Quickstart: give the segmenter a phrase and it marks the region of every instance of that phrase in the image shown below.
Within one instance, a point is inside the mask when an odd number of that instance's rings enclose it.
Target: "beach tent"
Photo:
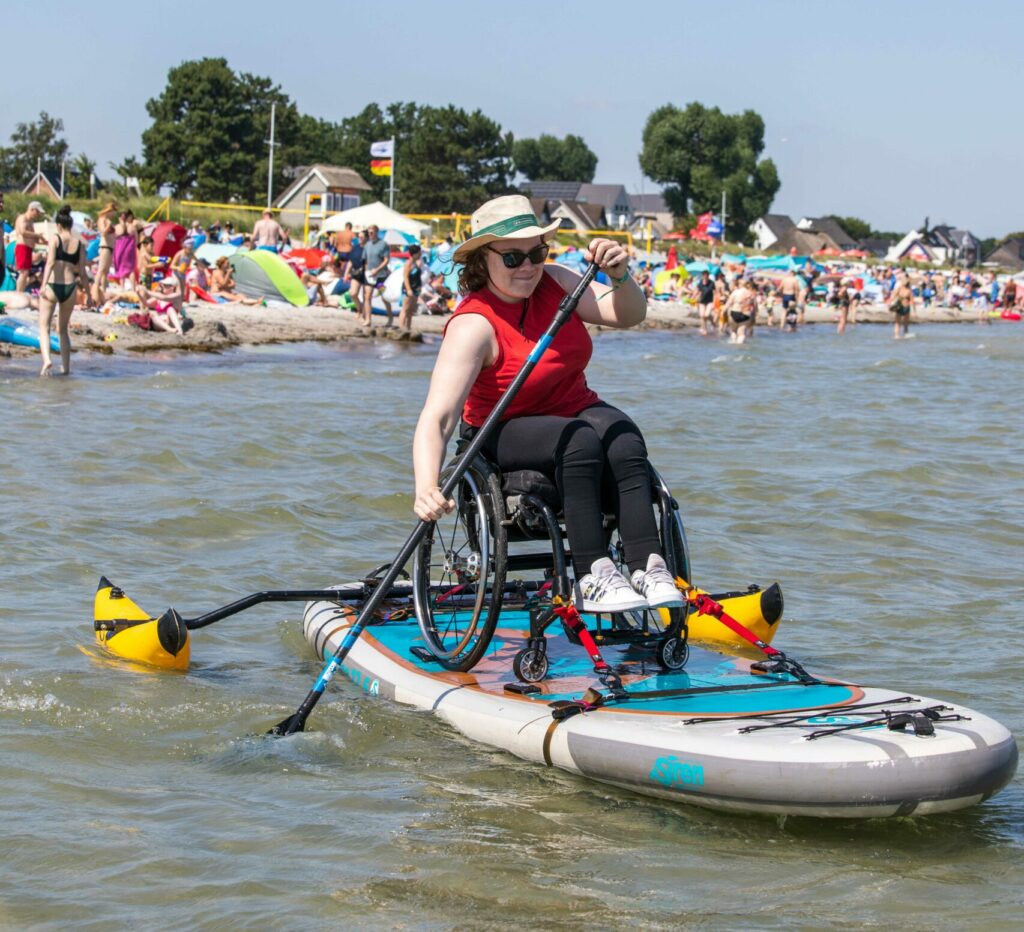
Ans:
[[[654,277],[654,291],[655,295],[671,295],[670,288],[674,277],[680,284],[688,278],[689,274],[685,267],[677,267],[672,269],[664,269],[656,273]]]
[[[344,229],[346,223],[352,223],[354,230],[361,231],[372,225],[376,225],[380,231],[397,230],[415,237],[417,242],[429,234],[431,226],[411,219],[379,202],[349,209],[333,215],[326,220],[322,228],[323,232],[336,232]]]
[[[238,248],[235,246],[224,244],[205,243],[195,250],[194,256],[198,259],[204,259],[214,266],[217,260],[222,257],[230,257],[238,252]]]
[[[237,290],[242,295],[271,302],[286,303],[299,307],[307,307],[309,300],[301,282],[289,265],[278,254],[263,250],[236,253],[228,257],[234,272]]]
[[[151,234],[153,241],[153,256],[171,259],[181,248],[187,236],[187,232],[184,227],[179,224],[169,221],[163,221],[156,224]]]
[[[439,274],[444,276],[444,285],[455,294],[458,290],[458,273],[461,266],[455,266],[451,259],[451,250],[438,247],[432,250],[433,256],[429,261],[428,268],[430,273],[435,276]]]

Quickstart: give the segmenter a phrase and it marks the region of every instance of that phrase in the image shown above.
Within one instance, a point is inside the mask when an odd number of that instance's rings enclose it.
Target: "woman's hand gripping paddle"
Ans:
[[[763,673],[788,673],[807,686],[821,682],[807,673],[800,663],[787,657],[784,653],[772,647],[725,611],[722,605],[708,595],[699,591],[681,577],[676,577],[676,583],[689,604],[700,614],[715,617],[725,626],[763,652],[767,659],[751,663],[751,669]]]
[[[287,736],[303,730],[308,716],[319,700],[328,684],[361,634],[380,602],[411,557],[430,526],[429,522],[420,520],[370,597],[364,604],[355,622],[349,629],[339,648],[326,663],[312,688],[295,713],[273,727],[267,734],[278,736]],[[537,342],[524,364],[455,465],[441,492],[445,499],[450,498],[470,465],[481,449],[505,411],[576,306],[598,272],[597,263],[590,263],[574,291],[563,298],[551,323]]]

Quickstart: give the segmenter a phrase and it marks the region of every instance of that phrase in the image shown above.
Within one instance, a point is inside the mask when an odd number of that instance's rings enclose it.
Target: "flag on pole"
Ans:
[[[385,140],[371,143],[370,154],[372,158],[389,159],[393,158],[394,152],[394,140]]]
[[[389,176],[392,174],[392,160],[389,158],[371,159],[371,171],[374,175]]]

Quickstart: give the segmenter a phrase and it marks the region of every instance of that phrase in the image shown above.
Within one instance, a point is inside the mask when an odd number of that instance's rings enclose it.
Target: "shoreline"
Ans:
[[[386,317],[374,315],[374,327],[364,328],[353,311],[338,308],[313,306],[304,308],[255,307],[234,303],[217,305],[190,304],[185,307],[196,326],[183,336],[142,330],[118,321],[132,311],[127,309],[113,316],[78,310],[73,312],[70,323],[74,352],[92,352],[100,354],[163,352],[170,350],[215,353],[241,346],[299,342],[328,342],[377,339],[389,339],[401,342],[422,342],[425,335],[440,335],[450,315],[415,316],[409,334],[385,326]],[[639,330],[673,330],[699,327],[695,306],[680,302],[648,301],[648,317]],[[932,307],[915,311],[910,323],[975,323],[975,316],[943,307]],[[859,308],[857,324],[892,325],[892,314],[882,305]],[[835,311],[830,307],[809,307],[804,325],[835,325]],[[0,355],[9,358],[30,358],[39,354],[37,349],[0,342]],[[38,317],[32,310],[8,310],[10,317],[35,323]],[[762,310],[758,317],[758,327],[764,326],[768,318]],[[593,333],[609,328],[591,327]]]

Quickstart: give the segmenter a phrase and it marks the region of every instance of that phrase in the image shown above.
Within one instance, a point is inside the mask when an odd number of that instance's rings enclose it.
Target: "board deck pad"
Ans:
[[[607,712],[711,716],[790,711],[843,706],[863,699],[863,691],[855,685],[833,681],[807,686],[789,677],[751,673],[749,659],[726,655],[691,642],[689,659],[684,670],[665,673],[654,660],[653,650],[635,646],[608,645],[601,648],[606,661],[615,669],[632,698],[608,707]],[[512,672],[512,660],[517,651],[526,646],[529,626],[528,612],[505,609],[486,655],[470,673],[448,672],[434,662],[424,661],[411,652],[412,647],[426,647],[415,619],[369,626],[361,636],[374,648],[409,669],[457,687],[511,697],[504,684],[518,682]],[[601,687],[584,648],[572,644],[556,624],[547,634],[549,669],[548,678],[536,684],[540,691],[521,698],[540,703],[578,699],[590,687]],[[779,684],[768,688],[644,699],[644,692],[670,690],[752,686],[774,682]]]

